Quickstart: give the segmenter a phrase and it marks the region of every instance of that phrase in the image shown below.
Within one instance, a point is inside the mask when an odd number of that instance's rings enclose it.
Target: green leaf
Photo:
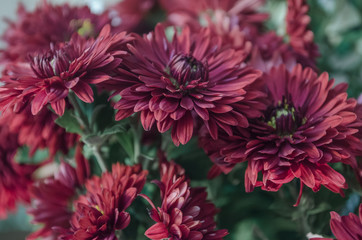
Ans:
[[[134,158],[134,151],[133,136],[131,131],[129,131],[121,134],[117,134],[117,138],[120,144],[123,148],[129,157],[132,159]]]
[[[22,164],[37,164],[42,162],[48,158],[49,157],[49,153],[47,149],[40,149],[35,152],[33,156],[30,157],[29,154],[29,148],[25,146],[20,148],[19,148],[14,158],[17,163]]]
[[[100,136],[106,136],[113,135],[118,133],[122,133],[126,131],[126,126],[127,124],[123,122],[120,122],[110,127],[105,129],[101,134]]]
[[[72,133],[82,134],[82,130],[81,126],[78,121],[77,117],[69,110],[66,110],[64,114],[60,117],[55,120],[56,123],[60,126],[64,128],[65,128],[66,131]]]

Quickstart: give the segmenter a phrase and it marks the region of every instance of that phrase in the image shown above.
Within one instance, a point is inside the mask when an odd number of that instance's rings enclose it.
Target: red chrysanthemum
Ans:
[[[160,240],[164,239],[175,240],[220,240],[228,234],[228,230],[215,230],[216,226],[214,219],[215,214],[218,212],[213,203],[207,200],[207,193],[205,188],[191,188],[188,180],[184,174],[184,169],[173,162],[163,162],[160,167],[161,173],[161,181],[153,181],[160,187],[162,203],[161,207],[156,208],[147,196],[141,195],[154,207],[150,212],[150,216],[156,223],[145,232],[146,237],[153,240]]]
[[[333,211],[329,214],[331,215],[330,226],[333,233],[337,240],[358,240],[362,239],[362,204],[360,204],[359,209],[359,217],[352,213],[346,216],[341,216],[337,213]],[[334,240],[331,238],[313,238],[310,240]]]
[[[101,177],[95,176],[87,181],[85,185],[87,193],[83,195],[74,203],[75,207],[75,211],[71,221],[70,233],[64,235],[62,239],[84,240],[97,239],[117,240],[115,231],[125,229],[130,224],[130,215],[125,211],[131,204],[137,195],[142,189],[146,181],[147,171],[142,170],[140,165],[132,166],[127,166],[117,163],[112,166],[112,172],[103,173]]]
[[[50,43],[56,44],[62,42],[69,41],[71,37],[74,33],[78,33],[84,37],[93,37],[97,36],[103,26],[110,20],[105,16],[99,16],[92,14],[87,6],[79,7],[72,7],[67,4],[56,6],[50,4],[45,0],[32,12],[28,12],[21,3],[17,12],[18,19],[14,22],[10,20],[7,21],[9,25],[2,38],[7,44],[6,48],[1,51],[1,59],[8,61],[25,61],[29,54],[41,53],[50,49]]]
[[[252,191],[255,186],[261,186],[263,190],[276,191],[284,184],[291,181],[295,178],[299,178],[302,185],[306,185],[316,191],[323,185],[334,192],[343,193],[342,189],[347,187],[344,177],[330,167],[329,163],[340,162],[356,166],[355,156],[361,153],[361,142],[356,135],[361,124],[354,112],[356,104],[356,99],[347,99],[346,84],[339,84],[333,88],[334,81],[328,79],[328,74],[324,73],[319,76],[309,68],[303,69],[299,64],[289,73],[283,65],[277,68],[273,68],[264,78],[268,89],[269,97],[268,109],[264,112],[264,116],[251,122],[249,129],[235,128],[234,136],[221,136],[217,142],[210,143],[210,137],[203,136],[201,142],[203,146],[217,166],[214,170],[221,169],[224,173],[228,173],[236,163],[248,161],[248,165],[245,175],[245,187],[248,192]],[[258,180],[258,175],[261,171],[263,177],[262,181]]]
[[[130,32],[130,31],[134,30],[141,21],[144,16],[153,6],[156,0],[124,0],[118,2],[115,4],[108,7],[104,14],[110,18],[112,26],[115,31],[126,31]]]
[[[64,128],[62,128],[55,123],[57,115],[46,109],[42,109],[37,115],[33,116],[31,113],[30,106],[29,106],[19,113],[14,113],[8,114],[2,117],[2,121],[5,121],[8,125],[11,132],[17,133],[19,145],[25,145],[29,147],[29,155],[32,155],[39,149],[49,148],[49,158],[53,157],[58,151],[60,151],[66,154],[70,148],[74,146],[79,136],[75,134],[67,133]]]
[[[0,194],[0,218],[4,218],[7,216],[7,212],[10,211],[15,210],[17,202],[20,201],[27,203],[29,203],[30,199],[28,190],[32,183],[33,182],[32,175],[38,166],[36,165],[29,165],[16,163],[14,159],[16,153],[19,146],[17,139],[17,135],[10,132],[8,128],[7,123],[2,121],[0,124]]]
[[[259,8],[264,4],[264,0],[202,0],[198,1],[186,0],[161,0],[160,2],[163,8],[165,8],[168,13],[168,19],[172,24],[179,25],[188,25],[195,30],[206,24],[211,24],[222,25],[226,24],[239,27],[247,34],[253,32],[249,27],[255,26],[263,22],[268,18],[267,14],[258,12]]]
[[[66,103],[65,99],[71,90],[83,101],[88,103],[93,101],[93,92],[90,84],[97,84],[105,81],[111,78],[110,73],[122,62],[121,58],[125,53],[122,49],[125,43],[132,39],[124,32],[113,35],[110,34],[110,28],[107,24],[95,40],[91,39],[87,40],[76,34],[67,43],[54,46],[47,53],[38,55],[32,58],[30,64],[26,63],[14,63],[8,66],[1,80],[5,83],[0,89],[0,109],[3,110],[9,109],[17,113],[30,103],[32,115],[36,115],[45,105],[50,104],[54,111],[59,115],[63,115]]]
[[[70,221],[73,213],[72,202],[77,196],[77,192],[83,185],[85,181],[90,175],[90,168],[88,162],[81,153],[81,148],[78,144],[75,156],[76,168],[65,162],[61,162],[58,172],[55,173],[53,177],[40,180],[34,184],[31,190],[31,194],[33,199],[33,205],[28,211],[29,214],[33,216],[32,224],[44,224],[41,228],[27,237],[27,240],[34,240],[40,238],[38,237],[49,239],[57,239],[60,234],[59,229],[68,229],[70,226]]]
[[[291,46],[295,52],[297,57],[297,61],[304,66],[309,66],[315,68],[316,59],[319,55],[318,47],[314,42],[314,35],[312,31],[307,28],[311,20],[307,13],[308,13],[309,8],[306,0],[288,0],[288,9],[286,19],[286,24],[287,28],[286,31],[289,36],[289,42]]]
[[[297,63],[297,57],[295,53],[288,44],[284,43],[283,38],[277,35],[274,31],[271,31],[266,33],[259,35],[255,38],[252,51],[248,64],[255,68],[264,72],[265,73],[270,72],[271,68],[276,67],[284,63],[288,70],[292,70]]]
[[[194,120],[202,120],[209,130],[212,137],[217,139],[217,131],[219,127],[231,135],[231,126],[248,127],[248,122],[247,118],[260,116],[260,110],[265,107],[258,99],[264,96],[259,90],[257,85],[261,72],[244,66],[244,50],[224,49],[219,37],[213,37],[208,29],[204,29],[199,33],[192,34],[188,28],[183,29],[180,34],[175,33],[172,40],[168,42],[163,25],[157,25],[155,31],[143,37],[138,37],[133,46],[129,45],[131,56],[124,61],[126,71],[121,69],[118,75],[118,91],[122,98],[114,106],[118,111],[116,115],[116,121],[125,118],[136,112],[141,112],[141,121],[145,130],[150,130],[156,121],[159,132],[163,133],[172,127],[172,139],[176,145],[187,143],[193,135]]]

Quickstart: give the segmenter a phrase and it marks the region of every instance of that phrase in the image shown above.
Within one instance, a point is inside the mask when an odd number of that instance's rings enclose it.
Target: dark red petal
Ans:
[[[87,103],[89,103],[93,102],[93,91],[91,87],[87,84],[82,82],[83,81],[79,81],[77,85],[72,88],[72,89],[74,92],[78,97],[78,98]]]
[[[169,236],[168,231],[166,227],[163,223],[156,223],[148,229],[147,230],[146,229],[145,236],[151,239],[156,240],[167,239]]]

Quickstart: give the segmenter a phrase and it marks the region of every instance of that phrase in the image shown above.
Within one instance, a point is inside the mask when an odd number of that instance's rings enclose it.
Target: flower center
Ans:
[[[93,25],[90,19],[84,19],[76,20],[78,19],[73,19],[70,23],[69,25],[72,30],[77,32],[80,36],[85,37],[90,37],[95,35],[95,30]]]
[[[275,129],[277,134],[282,137],[286,136],[290,136],[302,125],[307,121],[294,107],[292,102],[283,97],[283,100],[279,102],[277,106],[272,108],[268,111],[267,118],[267,124]]]
[[[58,76],[62,73],[68,70],[70,63],[76,58],[77,54],[74,46],[68,44],[63,45],[65,46],[52,46],[48,52],[44,54],[40,54],[32,58],[30,63],[31,67],[36,75],[41,78],[49,78],[54,76]]]
[[[183,90],[191,89],[197,87],[205,86],[208,82],[208,72],[207,65],[206,61],[205,64],[200,61],[196,59],[191,55],[181,54],[176,54],[172,59],[169,65],[168,71],[170,75],[170,79],[175,88]]]

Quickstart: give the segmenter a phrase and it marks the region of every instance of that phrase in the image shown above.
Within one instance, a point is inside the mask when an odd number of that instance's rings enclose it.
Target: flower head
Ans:
[[[243,50],[223,49],[220,38],[211,35],[208,29],[203,29],[200,33],[192,34],[187,27],[179,34],[175,33],[172,40],[168,42],[163,25],[158,25],[153,33],[137,38],[133,46],[128,46],[132,55],[124,61],[126,71],[121,69],[118,75],[118,92],[122,98],[114,106],[118,111],[116,115],[116,121],[131,115],[135,112],[141,112],[141,121],[145,130],[150,130],[154,123],[157,123],[158,130],[163,133],[172,127],[172,139],[176,145],[187,143],[192,136],[195,120],[204,122],[209,130],[213,138],[217,138],[217,128],[219,127],[231,134],[231,126],[237,126],[248,127],[247,117],[260,117],[260,111],[264,106],[262,102],[258,100],[265,95],[256,87],[257,81],[261,74],[259,71],[246,67],[244,63],[245,56]]]
[[[226,24],[232,27],[237,26],[247,33],[253,32],[250,28],[254,28],[264,21],[268,18],[267,14],[258,12],[258,8],[264,4],[264,0],[204,0],[196,1],[188,0],[184,1],[178,0],[160,0],[161,4],[168,14],[168,19],[172,24],[179,25],[188,25],[195,30],[200,28],[202,26],[213,24],[221,26]]]
[[[296,54],[298,62],[302,64],[303,66],[307,66],[315,68],[315,60],[319,55],[318,47],[314,42],[314,35],[312,31],[308,29],[308,25],[312,19],[307,15],[309,8],[306,0],[288,0],[288,9],[286,19],[287,33],[290,39],[289,41],[291,46]]]
[[[265,79],[269,95],[269,103],[263,117],[252,121],[248,129],[235,128],[234,137],[223,136],[216,142],[208,144],[209,137],[203,135],[201,143],[219,169],[227,174],[239,162],[248,161],[248,167],[245,174],[245,186],[247,191],[251,191],[257,186],[261,186],[264,190],[277,191],[284,183],[288,183],[295,178],[299,178],[302,185],[306,185],[316,191],[323,185],[332,191],[343,194],[342,189],[347,187],[344,177],[329,166],[330,163],[340,162],[356,166],[356,155],[361,155],[361,144],[359,139],[356,135],[360,123],[354,111],[356,104],[356,99],[347,99],[346,84],[339,84],[333,88],[334,80],[329,81],[327,72],[319,76],[309,68],[303,69],[299,64],[289,73],[283,65],[278,68],[273,68]],[[263,177],[262,181],[258,180],[258,172],[261,172]]]
[[[283,38],[279,36],[273,31],[269,31],[269,32],[258,35],[255,38],[253,48],[250,55],[250,61],[247,63],[255,68],[267,73],[274,67],[284,64],[289,71],[297,64],[297,55],[288,44],[284,43]]]
[[[149,201],[153,208],[150,212],[150,216],[156,223],[147,230],[145,234],[149,239],[156,240],[166,239],[173,240],[184,240],[188,239],[207,240],[220,240],[228,234],[227,230],[215,230],[216,226],[214,219],[215,214],[218,212],[213,203],[207,200],[207,191],[203,188],[191,188],[188,180],[184,174],[184,169],[173,162],[163,162],[160,167],[161,173],[161,181],[153,181],[160,187],[162,203],[161,207],[156,208],[149,198],[143,194],[143,197]]]
[[[1,59],[8,61],[26,61],[29,54],[41,53],[50,49],[50,43],[55,44],[68,41],[74,33],[78,33],[86,38],[92,37],[96,37],[99,33],[101,29],[109,20],[105,17],[96,15],[91,13],[89,7],[72,7],[67,4],[56,6],[50,4],[46,1],[42,1],[42,4],[37,7],[33,12],[28,12],[22,4],[19,5],[17,14],[18,18],[15,22],[8,20],[9,26],[2,37],[7,45],[6,49],[2,50]]]
[[[29,203],[30,201],[29,191],[28,193],[29,188],[33,182],[32,173],[37,169],[38,165],[34,165],[20,164],[15,162],[14,158],[16,153],[19,146],[17,139],[17,135],[10,132],[6,122],[1,121],[0,126],[0,193],[1,191],[0,200],[0,218],[4,218],[7,216],[7,212],[15,209],[17,202],[22,201],[20,202]]]
[[[85,185],[87,193],[83,195],[74,203],[75,211],[71,221],[72,226],[68,235],[69,239],[79,240],[94,239],[106,239],[113,240],[117,239],[114,232],[126,228],[130,222],[130,215],[126,211],[142,188],[146,181],[147,171],[143,171],[139,165],[133,166],[125,166],[118,163],[112,166],[112,172],[104,172],[101,177],[95,176],[87,181]],[[68,239],[66,234],[65,239]]]
[[[341,216],[337,213],[333,211],[329,214],[331,215],[330,226],[333,233],[337,240],[355,240],[362,239],[362,204],[360,204],[359,209],[359,217],[352,213],[346,216]],[[333,240],[330,238],[313,238],[310,240]]]
[[[45,105],[50,104],[54,111],[59,115],[63,115],[66,103],[65,99],[71,89],[82,101],[89,103],[93,101],[93,91],[89,84],[97,84],[105,81],[111,78],[110,74],[122,61],[121,56],[126,53],[121,49],[125,43],[132,39],[124,32],[113,35],[110,34],[110,28],[108,24],[102,30],[97,38],[87,40],[76,34],[71,38],[69,42],[55,45],[46,53],[37,55],[31,59],[30,63],[14,63],[7,68],[2,80],[5,84],[0,89],[0,109],[3,110],[11,109],[15,112],[19,112],[29,104],[31,105],[31,111],[33,115],[37,115]]]
[[[118,1],[116,4],[109,6],[105,13],[102,15],[106,15],[111,21],[112,28],[114,29],[114,32],[119,31],[133,31],[141,21],[146,14],[153,6],[155,2],[154,0],[125,0],[121,1]]]
[[[70,226],[70,221],[73,213],[72,204],[73,200],[77,197],[77,191],[82,188],[85,181],[90,175],[90,167],[87,160],[83,156],[81,153],[81,148],[79,144],[76,149],[75,160],[77,165],[76,168],[65,162],[61,162],[59,169],[53,176],[40,180],[34,184],[30,191],[33,199],[32,207],[28,211],[28,213],[33,216],[32,224],[44,224],[41,228],[27,237],[28,240],[38,239],[40,237],[50,239],[56,239],[60,234],[57,229],[68,229]]]
[[[42,109],[36,116],[31,115],[30,105],[20,112],[8,114],[4,116],[2,121],[6,121],[11,132],[17,133],[19,144],[29,146],[29,155],[33,155],[38,149],[49,148],[49,158],[53,157],[59,150],[64,153],[68,153],[69,149],[74,146],[79,136],[75,134],[68,133],[54,122],[57,117],[58,116],[47,109]]]

